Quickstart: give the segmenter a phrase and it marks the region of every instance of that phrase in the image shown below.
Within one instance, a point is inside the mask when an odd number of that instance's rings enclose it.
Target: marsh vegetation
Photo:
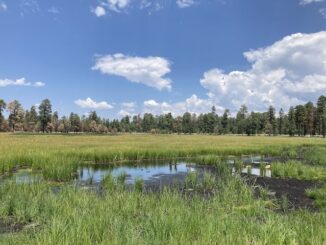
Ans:
[[[326,235],[325,189],[326,183],[326,142],[319,138],[255,137],[180,135],[126,135],[114,136],[22,135],[0,134],[0,227],[0,244],[77,244],[177,244],[213,244],[217,242],[223,244],[326,244]],[[259,172],[270,171],[271,177],[254,175],[256,167]],[[25,176],[37,176],[30,182]],[[180,181],[173,182],[173,176]],[[79,185],[75,180],[82,180]]]

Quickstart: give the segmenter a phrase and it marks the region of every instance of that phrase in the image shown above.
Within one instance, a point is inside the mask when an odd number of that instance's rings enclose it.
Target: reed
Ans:
[[[325,158],[324,149],[326,142],[322,139],[312,138],[262,137],[212,136],[198,135],[130,135],[106,136],[24,135],[0,134],[0,175],[9,172],[16,167],[24,165],[43,172],[44,180],[19,184],[12,181],[0,182],[0,221],[9,217],[24,224],[38,224],[36,229],[29,229],[13,234],[0,234],[0,244],[163,244],[270,244],[326,244],[326,204],[325,187],[306,191],[314,199],[321,211],[313,213],[307,209],[290,212],[275,212],[275,209],[289,210],[290,205],[284,197],[280,203],[270,199],[266,189],[260,190],[261,198],[257,197],[252,189],[239,174],[232,175],[227,160],[228,155],[237,156],[255,154],[279,156],[291,158],[305,154],[307,162],[292,161],[284,163],[271,164],[272,176],[312,180],[317,180],[325,185]],[[189,197],[174,189],[166,189],[158,193],[143,193],[143,181],[136,180],[135,189],[131,190],[125,186],[126,175],[122,174],[114,179],[111,173],[103,178],[103,189],[100,193],[66,184],[57,183],[57,181],[67,181],[74,178],[79,166],[86,164],[124,164],[125,160],[166,159],[173,161],[179,157],[197,159],[200,164],[213,165],[218,169],[219,178],[206,173],[201,180],[196,173],[189,173],[185,182],[186,187],[194,190]],[[214,195],[208,197],[202,194],[201,189],[213,191]],[[312,152],[301,151],[307,148]]]
[[[216,136],[194,135],[190,136],[180,135],[128,135],[108,136],[82,135],[78,136],[60,135],[28,135],[0,134],[0,175],[10,171],[17,166],[25,165],[30,166],[34,169],[39,169],[44,170],[44,177],[56,181],[66,180],[74,177],[76,166],[85,162],[100,163],[106,163],[129,160],[158,159],[169,159],[195,157],[202,156],[201,161],[206,164],[211,164],[215,165],[223,161],[223,156],[233,155],[237,156],[253,154],[270,155],[281,156],[282,154],[288,156],[293,156],[298,152],[301,147],[319,146],[320,149],[316,150],[318,154],[311,154],[307,157],[313,162],[313,156],[320,156],[316,162],[322,163],[323,150],[326,143],[322,139],[314,138],[263,137]]]
[[[310,166],[298,161],[289,161],[285,163],[275,163],[271,164],[272,176],[275,177],[280,177],[293,178],[303,180],[307,180],[326,181],[326,168],[321,166]]]

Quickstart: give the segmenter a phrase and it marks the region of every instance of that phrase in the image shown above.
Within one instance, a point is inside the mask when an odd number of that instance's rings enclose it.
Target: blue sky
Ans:
[[[217,107],[220,114],[226,107],[234,111],[242,104],[247,104],[251,110],[263,111],[270,105],[287,109],[290,105],[315,100],[321,93],[326,95],[326,1],[320,0],[175,0],[156,1],[136,0],[77,0],[73,1],[61,0],[0,0],[0,97],[7,101],[18,99],[26,109],[48,97],[52,102],[54,110],[58,110],[62,114],[68,114],[72,111],[82,114],[95,109],[103,116],[111,118],[147,112],[151,112],[156,114],[170,112],[177,115],[187,111],[198,113],[208,111],[213,104]]]

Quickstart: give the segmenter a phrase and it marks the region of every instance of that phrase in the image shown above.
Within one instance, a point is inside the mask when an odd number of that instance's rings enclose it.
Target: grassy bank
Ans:
[[[121,189],[108,189],[102,196],[72,187],[62,188],[58,193],[52,191],[49,185],[42,183],[31,185],[18,185],[11,183],[0,186],[0,217],[14,216],[18,222],[37,224],[33,228],[27,229],[19,233],[0,236],[0,243],[5,244],[168,244],[311,244],[326,244],[326,212],[312,213],[304,210],[291,213],[281,213],[273,211],[274,205],[267,199],[258,199],[254,198],[252,191],[240,178],[234,177],[215,182],[214,187],[218,194],[211,199],[203,199],[199,194],[188,198],[176,192],[170,191],[164,191],[160,195],[154,194],[144,194],[140,192],[128,192]]]

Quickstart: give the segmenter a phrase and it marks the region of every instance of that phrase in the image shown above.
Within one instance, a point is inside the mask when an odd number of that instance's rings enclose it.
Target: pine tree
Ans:
[[[284,135],[284,112],[282,108],[281,108],[279,112],[278,128],[278,133],[282,135],[283,133]]]
[[[295,119],[297,131],[299,136],[305,135],[305,131],[304,128],[305,124],[306,112],[305,107],[303,105],[299,105],[295,107]]]
[[[6,105],[9,112],[9,126],[10,126],[12,131],[15,132],[17,128],[18,129],[21,130],[22,128],[24,117],[24,111],[19,101],[15,100]]]
[[[230,113],[228,109],[227,108],[224,112],[223,116],[222,117],[221,123],[222,127],[222,130],[223,134],[227,134],[228,132],[228,118]]]
[[[42,101],[39,107],[39,120],[41,125],[41,129],[43,133],[47,130],[48,123],[52,122],[51,121],[52,113],[52,106],[50,100],[46,99]]]
[[[305,104],[305,115],[304,130],[305,130],[304,134],[307,135],[305,134],[313,135],[314,129],[314,114],[315,109],[313,103],[311,102],[309,102]]]
[[[3,113],[6,108],[6,104],[4,100],[0,99],[0,131],[4,130],[3,129],[3,124],[5,119]]]
[[[296,127],[295,112],[294,108],[291,106],[289,110],[288,117],[288,124],[289,122],[288,129],[288,133],[290,136],[294,136],[296,133]]]
[[[269,135],[274,134],[276,134],[276,125],[275,108],[272,106],[271,105],[268,109],[267,115],[268,119],[269,127]]]
[[[321,96],[318,98],[317,105],[317,112],[318,130],[319,134],[321,134],[324,138],[326,135],[326,98],[325,96]]]

